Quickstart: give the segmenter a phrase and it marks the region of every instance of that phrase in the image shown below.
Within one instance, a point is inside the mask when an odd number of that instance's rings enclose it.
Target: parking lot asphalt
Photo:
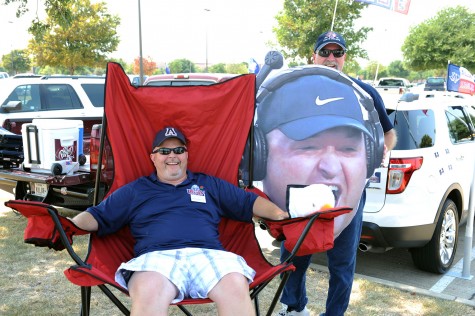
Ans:
[[[470,272],[467,277],[463,270],[464,247],[465,239],[465,224],[459,232],[459,242],[453,266],[447,273],[440,275],[419,270],[413,265],[410,253],[407,249],[393,249],[384,253],[374,253],[358,251],[356,273],[355,278],[361,278],[405,291],[417,293],[442,299],[453,300],[475,307],[475,240],[472,240],[471,258],[470,265]],[[256,229],[257,236],[262,248],[265,253],[270,253],[274,256],[278,256],[280,252],[278,243],[264,230]],[[318,270],[328,272],[325,253],[323,253],[313,255],[312,262],[312,267]]]

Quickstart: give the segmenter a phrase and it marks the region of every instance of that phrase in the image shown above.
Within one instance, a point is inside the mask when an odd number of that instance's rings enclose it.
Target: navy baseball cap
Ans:
[[[185,146],[186,144],[186,139],[182,132],[177,129],[178,128],[170,127],[165,127],[165,128],[161,130],[157,133],[153,142],[152,149],[152,150],[156,147],[161,145],[166,139],[172,138],[176,138],[180,140]]]
[[[314,46],[314,52],[316,52],[320,50],[328,44],[329,44],[333,43],[338,45],[345,50],[346,50],[346,43],[343,37],[338,33],[331,31],[323,33],[318,37],[318,38]]]
[[[277,128],[290,138],[297,141],[306,139],[325,130],[337,127],[353,127],[363,132],[373,141],[373,136],[365,124],[368,119],[368,112],[361,103],[360,97],[355,89],[349,85],[322,75],[311,74],[297,77],[293,80],[286,82],[267,95],[259,104],[257,110],[258,117],[256,123],[260,130],[265,134]],[[284,82],[288,73],[284,71],[281,75]]]

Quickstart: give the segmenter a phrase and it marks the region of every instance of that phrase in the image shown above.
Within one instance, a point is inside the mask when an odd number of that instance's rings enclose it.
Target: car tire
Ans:
[[[439,216],[433,236],[430,242],[423,247],[410,249],[411,255],[415,266],[422,270],[441,274],[446,272],[452,264],[455,256],[458,241],[459,221],[457,207],[453,201],[448,198],[444,203],[443,208]]]

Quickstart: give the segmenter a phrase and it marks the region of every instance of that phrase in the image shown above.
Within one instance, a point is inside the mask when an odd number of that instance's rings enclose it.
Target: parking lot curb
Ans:
[[[369,281],[404,291],[418,294],[432,297],[440,299],[450,300],[458,302],[475,308],[475,301],[469,300],[451,295],[440,293],[432,292],[432,291],[420,288],[391,281],[389,281],[369,276],[367,276],[355,273],[355,278],[365,279]],[[327,267],[319,264],[311,263],[310,267],[319,271],[329,272]]]

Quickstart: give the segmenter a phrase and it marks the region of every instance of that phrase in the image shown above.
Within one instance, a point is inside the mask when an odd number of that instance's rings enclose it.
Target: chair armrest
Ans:
[[[277,220],[259,219],[258,222],[261,228],[267,229],[270,234],[275,238],[280,239],[285,239],[284,247],[291,253],[284,261],[291,262],[295,256],[301,256],[326,251],[334,247],[334,217],[351,212],[353,208],[347,207],[338,207],[314,213],[306,217],[302,217],[276,221]]]
[[[83,263],[82,259],[76,254],[72,246],[74,235],[80,235],[89,234],[90,232],[81,229],[75,225],[72,221],[65,217],[60,215],[56,209],[52,206],[44,203],[38,202],[19,200],[12,200],[5,202],[5,205],[17,211],[27,218],[27,225],[24,232],[24,239],[25,243],[30,243],[40,247],[47,247],[51,249],[58,250],[66,249],[75,262],[79,264]]]

